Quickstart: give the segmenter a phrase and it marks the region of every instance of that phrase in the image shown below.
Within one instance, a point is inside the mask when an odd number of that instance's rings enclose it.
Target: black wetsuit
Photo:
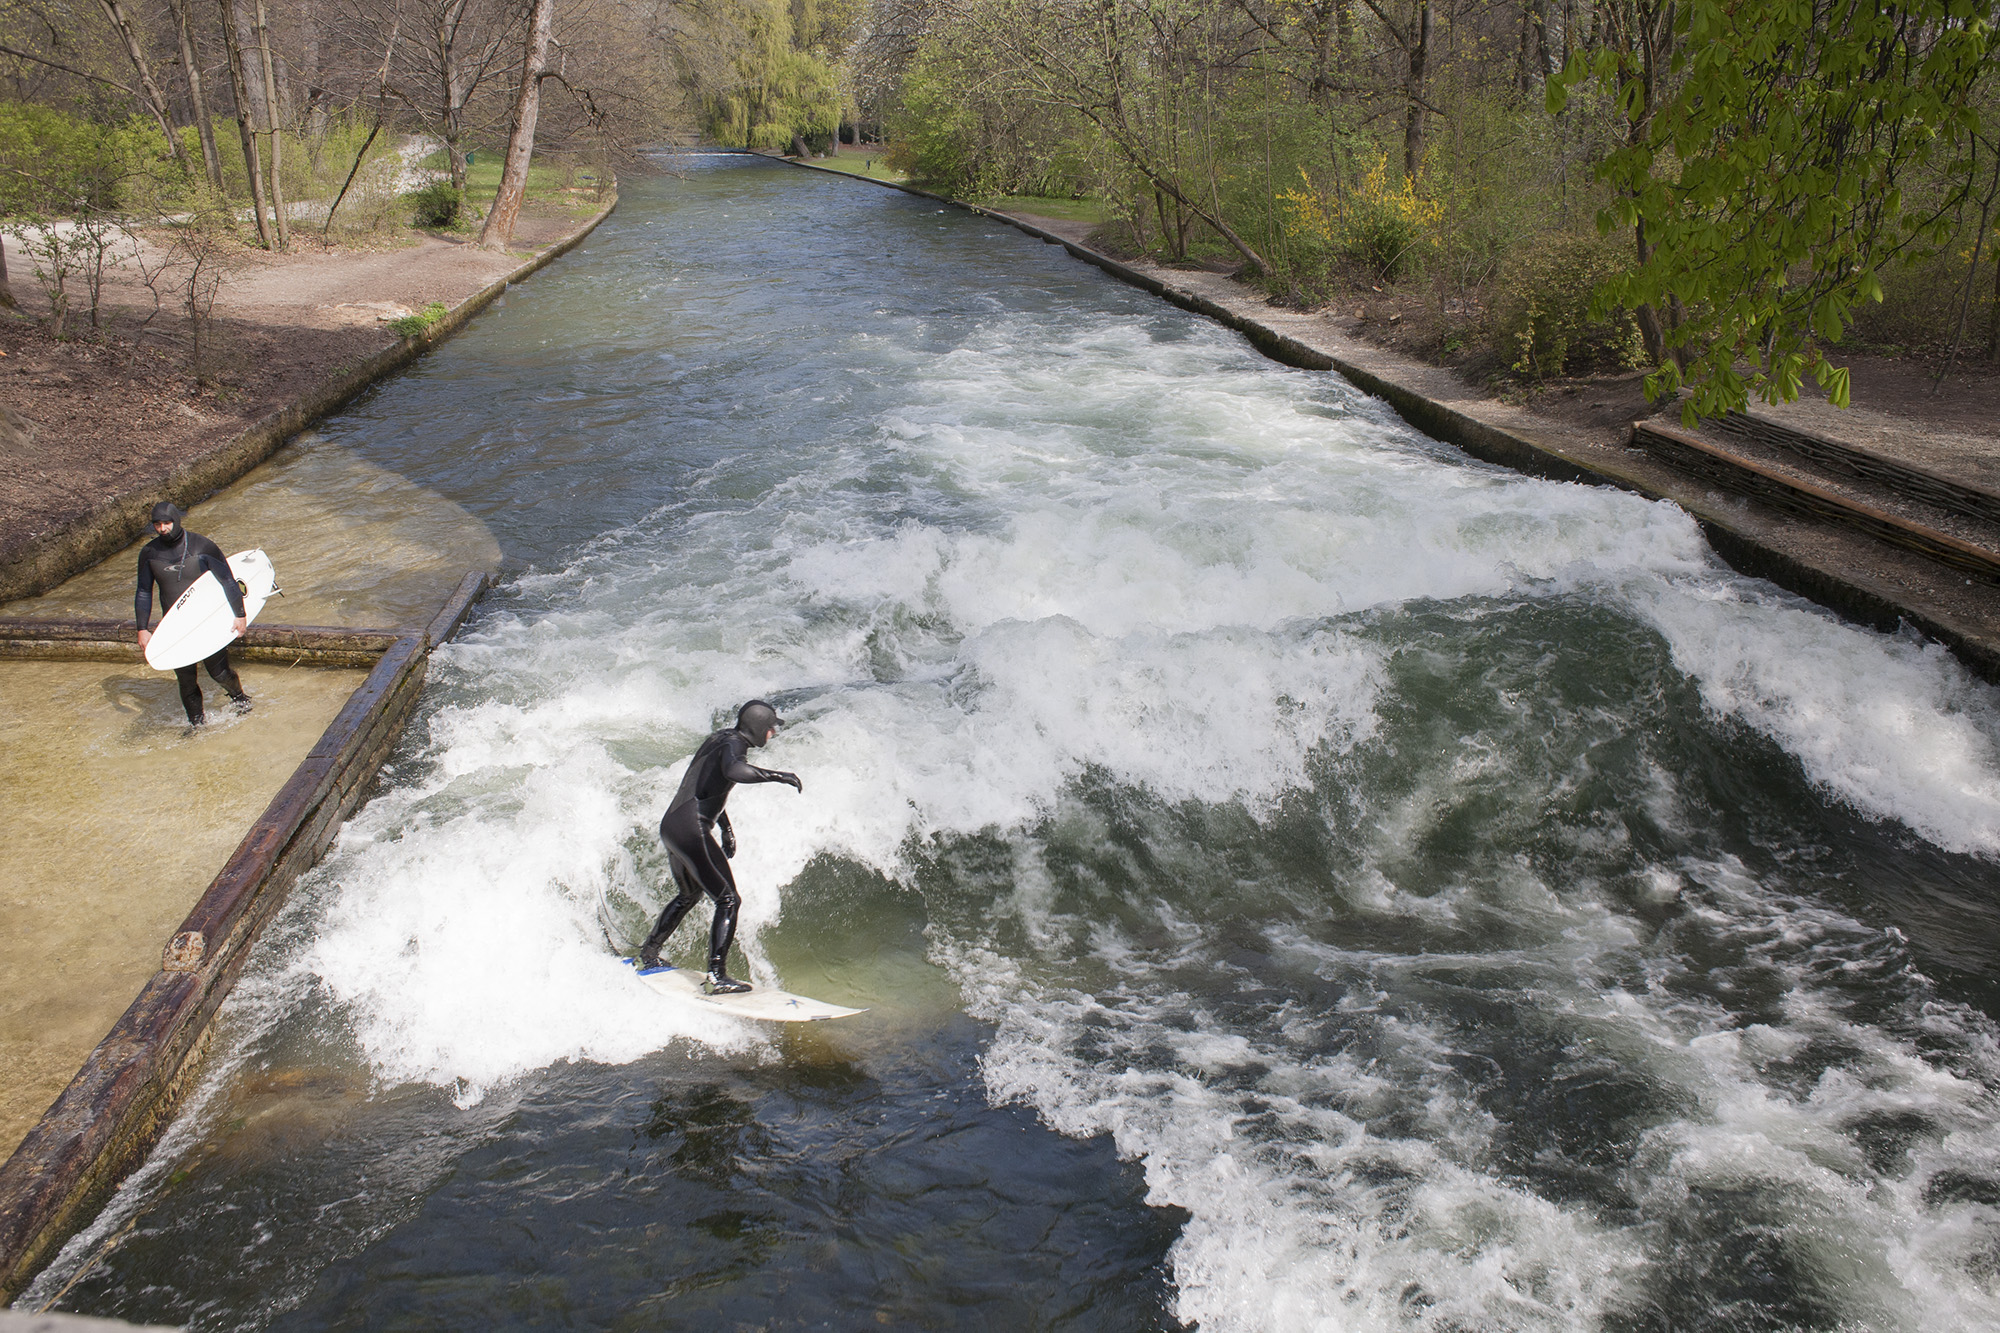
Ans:
[[[706,894],[714,903],[707,969],[712,977],[724,977],[728,952],[736,929],[740,900],[724,848],[733,856],[734,837],[723,805],[736,784],[783,782],[798,786],[796,775],[756,767],[746,761],[753,739],[738,727],[709,735],[692,758],[679,788],[661,820],[660,835],[668,850],[678,896],[664,909],[639,953],[643,964],[657,965],[659,951],[690,909]],[[718,846],[713,830],[720,824],[724,845]]]
[[[135,626],[145,630],[151,617],[153,584],[159,585],[163,613],[171,608],[188,588],[205,573],[214,572],[224,591],[233,614],[241,618],[246,613],[242,595],[219,547],[206,537],[190,532],[177,523],[173,533],[150,540],[139,553],[135,602]],[[176,669],[180,696],[190,724],[199,724],[205,719],[196,663]],[[248,699],[238,676],[229,663],[227,646],[200,663],[235,701]]]

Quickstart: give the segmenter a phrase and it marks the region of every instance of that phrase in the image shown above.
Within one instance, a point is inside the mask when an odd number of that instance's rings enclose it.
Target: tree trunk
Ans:
[[[1529,5],[1523,4],[1521,9],[1519,43],[1516,59],[1516,88],[1524,97],[1532,92],[1533,86],[1529,73],[1529,54],[1532,42],[1532,14]]]
[[[202,83],[199,54],[194,43],[191,7],[192,0],[172,0],[183,66],[188,87],[192,112],[203,154],[204,170],[212,188],[219,195],[223,188],[220,159]]]
[[[1312,79],[1307,99],[1317,105],[1331,105],[1330,76],[1336,44],[1335,14],[1333,4],[1326,4],[1318,14],[1319,28],[1314,45]]]
[[[275,70],[271,52],[265,0],[255,0],[254,21],[264,86],[263,91],[270,150],[270,190],[274,222],[279,250],[288,250],[289,235],[281,179],[281,128],[277,100]]]
[[[1996,262],[1993,302],[1989,325],[1987,343],[1987,356],[1989,361],[2000,360],[2000,262]]]
[[[463,141],[461,72],[456,43],[459,23],[463,16],[464,4],[460,3],[440,9],[435,31],[442,83],[441,125],[447,156],[449,176],[454,189],[463,194],[467,181]]]
[[[249,179],[256,227],[260,241],[269,250],[274,241],[265,222],[261,164],[252,117],[252,108],[236,24],[238,0],[220,0],[237,121]]]
[[[1419,0],[1414,42],[1410,48],[1408,60],[1407,103],[1404,142],[1404,175],[1413,181],[1420,170],[1424,153],[1424,106],[1422,102],[1432,24],[1431,0]]]
[[[144,95],[176,161],[191,176],[193,168],[185,149],[168,116],[165,99],[154,79],[130,17],[120,0],[99,0],[103,10],[122,39],[137,73]]]
[[[4,248],[4,244],[0,244],[0,306],[12,310],[19,310],[18,302],[11,290],[8,278]]]
[[[533,0],[526,40],[522,78],[515,105],[503,176],[479,239],[481,248],[504,251],[510,241],[523,200],[538,120],[540,82],[547,62],[555,0]]]

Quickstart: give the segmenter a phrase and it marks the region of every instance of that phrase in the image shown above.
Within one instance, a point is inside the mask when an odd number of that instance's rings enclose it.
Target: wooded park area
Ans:
[[[838,139],[881,143],[892,165],[948,194],[1098,200],[1101,245],[1184,264],[1229,265],[1282,301],[1307,306],[1387,289],[1423,315],[1427,350],[1515,382],[1620,367],[1646,370],[1657,395],[1688,387],[1691,414],[1795,396],[1810,379],[1844,402],[1843,347],[1923,357],[1939,371],[2000,358],[2000,171],[1991,0],[688,0],[12,0],[0,0],[0,211],[40,266],[68,275],[92,301],[112,227],[135,218],[175,218],[177,298],[196,324],[212,250],[237,235],[268,248],[354,239],[408,208],[392,158],[414,141],[438,146],[443,176],[416,205],[431,224],[465,226],[460,205],[483,211],[482,244],[505,245],[529,155],[602,174],[650,143],[693,139],[816,154]],[[470,163],[506,155],[492,200],[467,197]]]

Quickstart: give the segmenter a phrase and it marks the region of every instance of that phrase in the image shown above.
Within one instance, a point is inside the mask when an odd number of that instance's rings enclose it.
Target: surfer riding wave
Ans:
[[[766,745],[780,725],[775,708],[758,698],[742,705],[734,727],[712,733],[695,752],[676,794],[662,818],[659,832],[667,849],[678,895],[662,912],[638,954],[642,968],[661,967],[660,950],[691,908],[705,895],[714,903],[707,966],[710,994],[735,994],[750,991],[750,984],[727,976],[726,965],[738,918],[740,899],[729,864],[737,845],[724,805],[736,784],[783,782],[802,792],[802,781],[793,773],[757,767],[747,762],[748,749]]]

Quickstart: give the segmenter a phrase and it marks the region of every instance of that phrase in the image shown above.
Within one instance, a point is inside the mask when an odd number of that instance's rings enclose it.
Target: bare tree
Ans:
[[[252,119],[252,104],[245,74],[245,64],[237,25],[239,0],[220,0],[223,28],[237,114],[236,118],[250,183],[254,219],[261,243],[269,250],[275,242],[265,220],[261,162]]]
[[[135,27],[121,0],[99,0],[102,9],[123,41],[127,54],[138,76],[145,100],[179,165],[191,175],[193,171],[184,147],[169,118],[166,100],[154,79]]]
[[[533,0],[524,50],[524,60],[502,179],[478,241],[482,248],[504,251],[510,240],[522,204],[539,115],[540,86],[545,75],[554,11],[554,0]]]
[[[279,251],[289,248],[289,233],[281,177],[281,140],[282,128],[277,100],[276,78],[271,49],[265,0],[255,0],[254,14],[255,32],[263,78],[263,97],[270,152],[269,165],[273,217]]]
[[[509,34],[520,11],[516,0],[424,0],[429,42],[411,49],[416,73],[428,86],[425,94],[411,103],[421,109],[445,143],[449,174],[455,188],[465,189],[469,107],[488,79],[504,70]]]
[[[1433,28],[1432,0],[1418,0],[1409,14],[1393,14],[1376,0],[1362,0],[1403,55],[1404,72],[1403,85],[1404,102],[1403,171],[1405,177],[1414,178],[1421,172],[1424,150],[1425,114],[1429,107],[1425,95]]]
[[[1075,111],[1096,127],[1115,152],[1154,190],[1164,221],[1169,210],[1207,225],[1242,257],[1251,272],[1269,272],[1267,259],[1224,217],[1213,196],[1203,199],[1204,168],[1184,159],[1191,151],[1213,166],[1212,145],[1203,145],[1200,134],[1212,88],[1211,70],[1239,66],[1254,37],[1229,26],[1218,12],[1191,12],[1142,0],[1011,0],[992,12],[984,37],[1011,57],[1024,94]]]
[[[192,7],[193,0],[170,0],[175,19],[184,74],[188,89],[192,112],[203,154],[205,172],[211,187],[219,194],[223,188],[220,158],[204,91],[199,54],[194,38]]]

